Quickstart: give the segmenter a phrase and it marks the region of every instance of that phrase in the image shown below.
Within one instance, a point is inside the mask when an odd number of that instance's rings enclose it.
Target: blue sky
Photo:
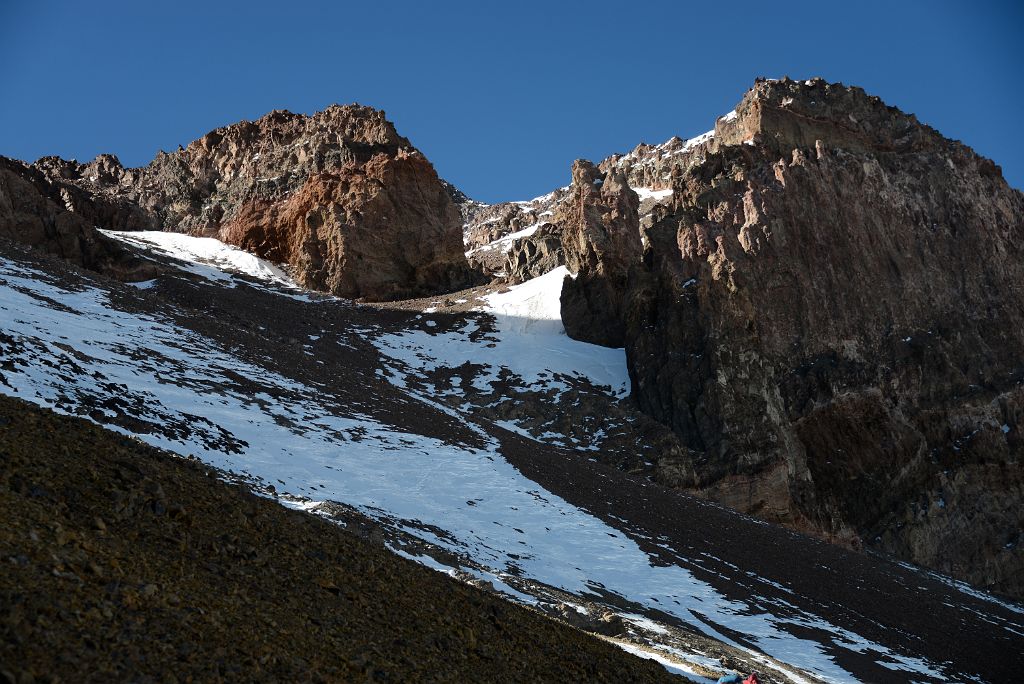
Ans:
[[[85,2],[0,0],[0,154],[30,160],[49,153],[86,160],[102,152],[115,152],[126,165],[145,165],[159,149],[172,150],[217,127],[242,119],[254,119],[277,107],[310,114],[332,103],[358,102],[381,108],[446,177],[475,198],[490,202],[533,197],[568,182],[571,161],[579,157],[595,159],[648,142],[695,135],[711,128],[715,118],[731,109],[757,76],[819,77],[860,86],[997,161],[1012,186],[1024,188],[1024,136],[1019,125],[1024,111],[1024,3],[975,1],[801,2],[433,2],[160,2]]]

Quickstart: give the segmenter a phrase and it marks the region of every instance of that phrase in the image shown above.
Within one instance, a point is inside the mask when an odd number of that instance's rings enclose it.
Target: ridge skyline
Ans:
[[[566,182],[565,170],[574,158],[598,159],[643,143],[696,135],[732,108],[757,76],[808,76],[860,86],[998,163],[1012,187],[1024,186],[1024,144],[1013,132],[1022,96],[1008,85],[1024,53],[1013,36],[1024,20],[1024,9],[995,1],[976,9],[936,3],[927,11],[870,3],[856,9],[824,10],[800,1],[767,15],[751,3],[739,3],[728,17],[708,8],[679,8],[664,2],[624,11],[607,2],[559,7],[542,13],[531,8],[484,10],[457,2],[435,11],[403,3],[401,26],[388,11],[364,7],[315,7],[301,25],[302,37],[279,36],[281,12],[270,3],[198,8],[196,2],[163,9],[113,2],[94,12],[63,2],[60,13],[26,6],[0,9],[0,51],[13,66],[6,93],[12,105],[0,111],[0,126],[19,135],[5,137],[0,153],[27,161],[48,155],[84,160],[113,151],[127,167],[147,164],[159,149],[172,150],[216,127],[259,116],[276,108],[309,114],[335,102],[361,102],[382,110],[450,182],[475,199],[489,203],[537,196]],[[770,51],[750,49],[773,36],[790,34],[803,18],[824,31],[772,42]],[[803,41],[827,34],[816,51],[808,51]],[[116,66],[116,75],[95,77],[104,64]]]

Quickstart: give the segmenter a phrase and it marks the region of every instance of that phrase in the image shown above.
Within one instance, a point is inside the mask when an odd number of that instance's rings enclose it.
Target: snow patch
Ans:
[[[678,675],[689,681],[701,684],[715,684],[716,680],[705,677],[678,661],[656,651],[627,642],[616,640],[609,640],[623,650],[639,657],[656,661],[672,674]]]
[[[506,235],[486,244],[472,249],[465,252],[467,258],[476,253],[490,251],[497,249],[507,253],[511,248],[514,241],[523,238],[533,235],[542,224],[536,223],[526,228]]]
[[[183,269],[211,280],[230,281],[232,273],[244,275],[266,283],[297,289],[302,289],[282,268],[252,254],[213,238],[196,237],[178,233],[158,231],[122,231],[100,230],[103,234],[116,240],[162,254],[194,266]]]
[[[570,272],[564,266],[505,291],[483,296],[485,304],[478,310],[494,316],[496,331],[487,334],[485,340],[480,340],[480,328],[474,324],[462,329],[433,334],[418,329],[379,336],[375,342],[382,353],[421,373],[443,367],[454,368],[469,363],[484,368],[472,385],[487,392],[505,370],[514,373],[526,384],[541,384],[567,390],[567,384],[549,379],[559,376],[584,379],[596,386],[607,386],[613,396],[624,397],[630,392],[625,350],[607,348],[574,340],[566,335],[560,313],[560,296],[563,279]]]
[[[667,189],[655,190],[644,187],[631,187],[637,194],[640,200],[652,199],[658,201],[669,197],[673,194],[673,190],[671,188]]]

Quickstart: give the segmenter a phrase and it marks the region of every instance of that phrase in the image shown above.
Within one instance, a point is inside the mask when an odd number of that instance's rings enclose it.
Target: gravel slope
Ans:
[[[292,511],[221,479],[220,474],[202,465],[169,455],[78,419],[65,417],[0,395],[0,607],[0,680],[12,681],[400,681],[672,681],[660,665],[629,656],[618,648],[398,557],[381,546],[308,514]]]

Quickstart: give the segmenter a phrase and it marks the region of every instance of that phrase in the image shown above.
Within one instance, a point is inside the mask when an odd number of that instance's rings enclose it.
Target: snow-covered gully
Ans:
[[[586,458],[593,444],[508,421],[485,420],[460,407],[461,392],[490,392],[498,383],[541,393],[556,411],[560,398],[581,383],[615,401],[629,393],[624,353],[574,342],[564,335],[557,312],[560,271],[480,300],[481,313],[464,316],[390,313],[302,293],[277,268],[211,243],[195,243],[179,236],[158,246],[164,257],[178,257],[183,270],[139,287],[97,280],[10,249],[0,259],[0,391],[94,421],[177,453],[190,454],[279,496],[283,503],[330,516],[333,505],[354,510],[387,528],[395,550],[434,567],[482,579],[515,600],[537,604],[559,600],[584,614],[597,608],[619,614],[637,643],[622,645],[659,659],[686,678],[708,682],[700,673],[722,665],[674,636],[690,634],[727,645],[791,681],[943,681],[990,678],[983,663],[1024,639],[1024,616],[1017,607],[965,592],[912,569],[846,552],[753,521],[597,465]],[[425,381],[446,371],[453,402],[423,391]],[[188,301],[218,303],[204,319]],[[235,344],[225,333],[245,327]],[[146,236],[128,238],[141,246]]]

